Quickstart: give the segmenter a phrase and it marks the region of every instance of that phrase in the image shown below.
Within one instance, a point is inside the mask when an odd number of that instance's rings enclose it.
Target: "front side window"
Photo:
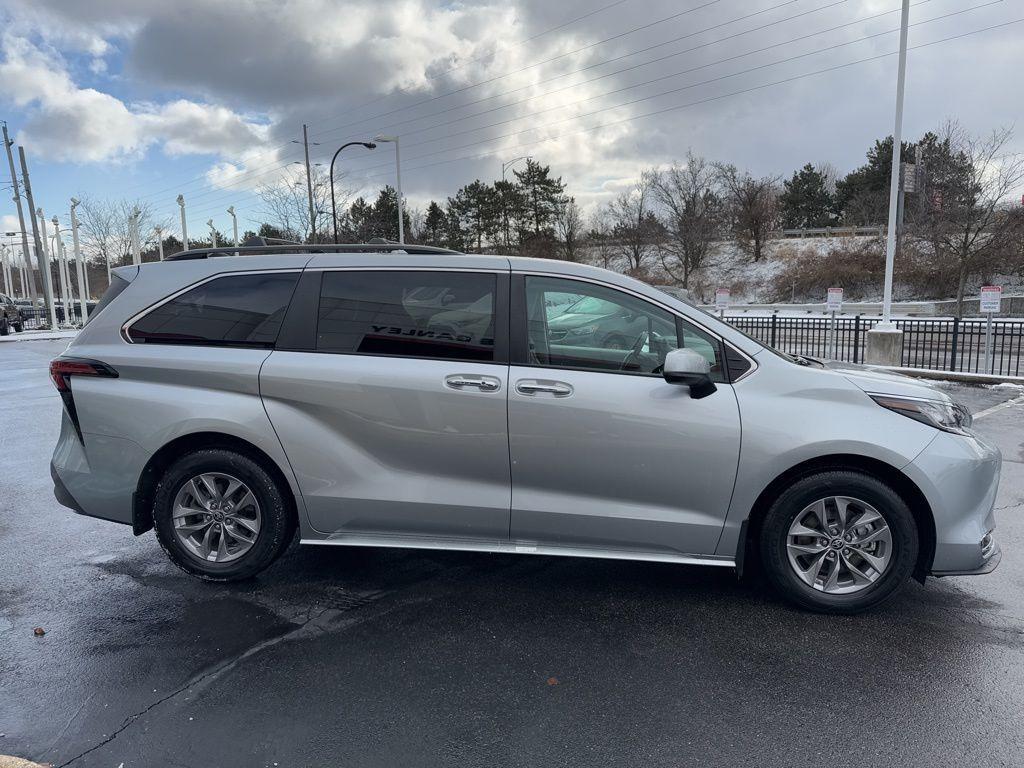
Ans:
[[[132,342],[273,348],[298,277],[298,272],[224,276],[208,281],[162,304],[135,322],[127,331]]]
[[[724,368],[721,357],[721,345],[714,337],[692,324],[663,309],[631,295],[608,287],[568,279],[526,276],[526,293],[529,352],[530,363],[538,366],[653,375],[660,374],[668,350],[683,347],[693,349],[710,361],[713,381],[724,381]],[[574,301],[565,301],[566,296],[572,296]]]
[[[495,360],[495,310],[496,276],[488,273],[433,271],[353,271],[325,272],[322,283],[317,328],[317,350],[323,352],[428,358],[489,362]]]

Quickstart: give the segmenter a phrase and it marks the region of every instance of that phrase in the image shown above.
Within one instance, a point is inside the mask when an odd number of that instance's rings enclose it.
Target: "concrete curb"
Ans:
[[[1007,383],[1018,384],[1024,387],[1024,376],[1010,376],[968,373],[928,369],[866,365],[866,367],[875,370],[897,373],[919,378],[950,381],[963,383],[980,384],[990,384]]]

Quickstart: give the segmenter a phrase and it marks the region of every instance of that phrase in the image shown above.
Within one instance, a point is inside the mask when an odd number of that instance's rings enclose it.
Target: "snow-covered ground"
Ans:
[[[75,329],[50,331],[51,330],[27,330],[19,333],[12,330],[7,336],[0,336],[0,343],[7,343],[31,341],[53,340],[66,339],[70,340],[76,336],[79,331]]]

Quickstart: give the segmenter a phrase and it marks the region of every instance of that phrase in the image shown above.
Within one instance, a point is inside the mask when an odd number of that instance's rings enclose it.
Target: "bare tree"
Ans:
[[[765,243],[778,226],[779,214],[780,179],[776,177],[766,177],[756,178],[747,172],[741,172],[732,164],[717,164],[716,167],[734,238],[741,249],[752,257],[754,263],[761,260]]]
[[[669,238],[662,250],[662,264],[667,273],[687,289],[693,273],[706,265],[710,257],[714,241],[720,234],[725,218],[724,205],[718,190],[718,175],[714,166],[703,158],[688,151],[685,166],[675,165],[657,175],[653,187],[654,197],[663,209]]]
[[[606,269],[610,269],[612,260],[616,253],[616,247],[613,242],[613,229],[606,206],[595,211],[590,218],[587,236],[587,245],[596,257],[600,265]]]
[[[310,242],[333,240],[333,225],[331,219],[331,192],[328,172],[317,166],[312,166],[313,222],[310,221],[309,200],[304,169],[288,168],[279,180],[263,184],[255,191],[263,204],[262,216],[275,228],[285,233],[289,239]],[[353,191],[345,188],[340,179],[335,178],[335,203],[340,221]]]
[[[82,196],[78,215],[83,252],[87,261],[101,261],[105,266],[116,267],[130,263],[132,259],[132,215],[135,210],[139,211],[138,222],[140,249],[144,253],[156,248],[155,226],[169,229],[168,222],[155,216],[151,205],[142,201],[120,200],[104,200]]]
[[[652,193],[657,178],[655,171],[649,170],[641,173],[640,178],[632,188],[622,193],[606,205],[606,215],[611,224],[613,240],[618,249],[619,253],[627,257],[631,271],[639,271],[654,251],[662,229],[653,209],[654,200]]]
[[[555,232],[561,257],[566,261],[575,262],[579,260],[582,235],[583,233],[583,220],[582,213],[574,197],[568,197],[560,203],[555,214]]]
[[[951,121],[942,130],[933,145],[924,148],[927,177],[925,190],[918,198],[909,235],[931,247],[938,264],[948,263],[956,274],[957,315],[961,316],[964,293],[968,280],[987,270],[998,268],[999,262],[1010,260],[1020,234],[1021,218],[1019,211],[1009,200],[1010,193],[1019,188],[1024,178],[1024,156],[1005,153],[1004,149],[1012,138],[1012,129],[998,129],[985,137],[974,137]]]

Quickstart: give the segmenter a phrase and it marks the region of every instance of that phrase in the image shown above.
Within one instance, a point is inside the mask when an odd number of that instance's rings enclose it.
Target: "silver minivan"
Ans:
[[[851,613],[878,604],[913,576],[986,573],[999,563],[993,517],[1000,453],[972,431],[970,413],[942,392],[910,378],[781,354],[707,314],[642,282],[602,269],[559,261],[462,254],[429,247],[380,245],[262,246],[185,252],[160,263],[120,268],[86,326],[50,368],[65,409],[51,470],[58,500],[77,512],[131,525],[137,535],[152,529],[173,563],[201,578],[223,581],[252,577],[275,560],[298,532],[303,545],[402,547],[612,558],[742,568],[754,560],[778,592],[804,608]],[[602,319],[561,318],[574,307],[593,305],[615,320],[616,334],[599,332]]]

